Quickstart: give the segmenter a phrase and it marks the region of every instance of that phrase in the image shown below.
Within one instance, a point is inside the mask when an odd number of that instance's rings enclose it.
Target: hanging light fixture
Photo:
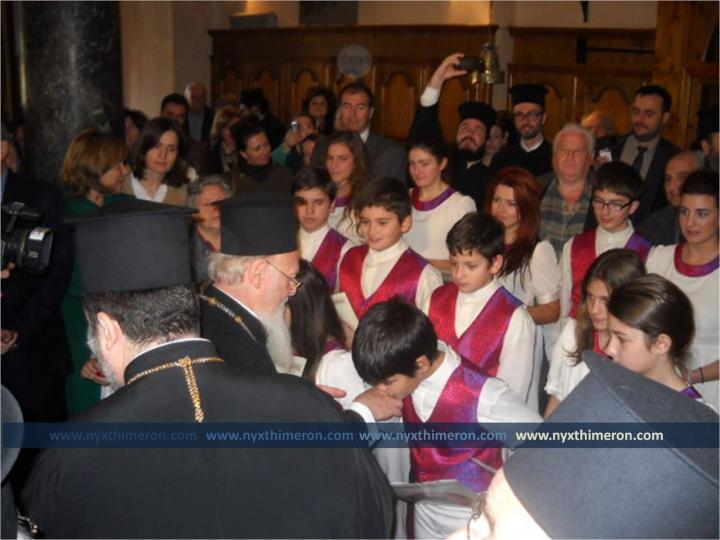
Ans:
[[[505,77],[505,72],[500,69],[500,64],[497,49],[490,41],[484,45],[482,58],[484,69],[481,73],[473,72],[473,79],[475,79],[477,74],[477,79],[486,84],[500,84],[504,83]]]

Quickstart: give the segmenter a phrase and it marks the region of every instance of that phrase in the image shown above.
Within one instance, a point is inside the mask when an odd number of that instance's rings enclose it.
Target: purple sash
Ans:
[[[388,275],[375,292],[365,299],[362,291],[361,280],[363,263],[368,253],[369,249],[367,245],[354,247],[347,251],[340,264],[339,281],[339,290],[346,293],[351,304],[358,318],[361,319],[370,307],[377,303],[389,300],[395,296],[399,296],[409,303],[415,306],[415,297],[418,284],[422,273],[428,262],[413,250],[409,248],[403,252]]]
[[[697,400],[701,400],[702,398],[701,394],[693,387],[695,386],[686,386],[680,393],[692,399]]]
[[[420,189],[416,187],[411,190],[411,197],[412,203],[414,208],[419,211],[429,211],[435,209],[448,199],[453,194],[457,191],[451,187],[448,187],[445,191],[436,197],[428,201],[419,201],[420,193]]]
[[[457,298],[459,292],[455,283],[449,283],[435,290],[430,298],[429,317],[434,326],[439,338],[471,362],[493,376],[497,374],[504,337],[513,313],[522,303],[503,287],[498,288],[475,319],[459,338],[455,332],[455,318]]]
[[[692,265],[682,261],[682,253],[685,243],[677,244],[674,251],[674,265],[677,271],[682,275],[689,277],[703,277],[710,274],[719,268],[720,256],[716,257],[712,260],[701,265]]]
[[[499,448],[484,448],[480,445],[468,448],[449,446],[430,448],[415,447],[411,445],[412,475],[420,482],[444,479],[456,479],[476,491],[485,491],[493,477],[490,472],[474,463],[474,458],[495,469],[502,467],[501,453]],[[465,359],[461,357],[461,364],[451,375],[439,398],[428,421],[430,423],[477,423],[477,409],[480,396],[488,375]],[[414,409],[411,395],[403,399],[403,421],[407,424],[418,424],[423,423]]]
[[[337,280],[337,267],[342,248],[348,239],[335,230],[332,227],[326,234],[313,259],[312,263],[324,277],[328,285],[329,291],[334,291]]]

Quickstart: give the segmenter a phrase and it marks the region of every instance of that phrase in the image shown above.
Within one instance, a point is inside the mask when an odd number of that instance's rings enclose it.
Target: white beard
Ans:
[[[284,304],[272,314],[268,315],[258,315],[267,333],[267,341],[266,345],[271,358],[276,368],[279,373],[290,373],[293,363],[293,353],[292,344],[289,327],[287,326],[284,315],[285,304]]]

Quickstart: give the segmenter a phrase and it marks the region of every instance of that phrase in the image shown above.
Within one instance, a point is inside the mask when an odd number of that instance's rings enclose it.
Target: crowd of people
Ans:
[[[197,81],[163,99],[158,118],[126,109],[123,138],[89,128],[70,142],[57,183],[36,181],[23,173],[20,149],[2,126],[2,203],[21,202],[44,213],[42,224],[55,230],[49,271],[36,276],[14,266],[2,285],[2,383],[15,397],[26,422],[312,422],[370,426],[378,422],[480,424],[596,421],[595,409],[633,411],[646,421],[718,422],[720,350],[718,108],[700,111],[702,129],[695,147],[681,150],[661,136],[673,108],[670,94],[657,84],[638,88],[630,105],[631,132],[617,137],[607,115],[596,109],[578,123],[566,123],[550,142],[545,136],[545,85],[513,85],[509,113],[474,100],[460,104],[455,140],[445,141],[438,113],[444,81],[464,75],[458,52],[442,60],[423,91],[405,145],[372,131],[375,96],[361,80],[348,83],[336,96],[329,88],[313,87],[287,127],[279,123],[261,89],[243,90],[236,101],[208,108],[206,87]],[[23,450],[4,483],[12,486],[19,509],[48,537],[358,537],[444,538],[458,530],[486,528],[498,538],[617,535],[654,537],[669,531],[718,536],[718,449],[682,455],[682,464],[699,474],[706,500],[684,506],[675,529],[659,518],[677,506],[657,498],[643,517],[621,523],[563,515],[558,501],[585,501],[586,484],[559,481],[585,466],[584,482],[629,477],[627,491],[608,485],[602,496],[619,501],[643,496],[647,486],[633,469],[586,465],[601,449],[546,450],[508,453],[492,447],[304,448],[168,448]],[[429,500],[408,505],[394,499],[389,482],[453,480],[484,496],[480,522],[470,508]],[[629,421],[619,413],[600,421]],[[658,455],[636,450],[648,462]]]

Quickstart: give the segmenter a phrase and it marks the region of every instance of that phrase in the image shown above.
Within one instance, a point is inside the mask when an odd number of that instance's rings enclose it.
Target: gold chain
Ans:
[[[218,357],[208,357],[192,359],[189,357],[185,357],[176,361],[170,362],[139,372],[128,380],[126,384],[128,386],[140,379],[149,375],[171,368],[182,368],[185,379],[195,412],[195,420],[199,423],[204,421],[204,411],[202,410],[200,393],[192,366],[196,364],[202,364],[212,362],[223,362],[223,359]]]
[[[218,308],[231,318],[237,324],[242,327],[251,338],[257,343],[256,338],[247,326],[241,316],[237,314],[227,306],[222,303],[216,298],[207,296],[203,294],[200,294],[199,297],[207,302],[212,306]]]

